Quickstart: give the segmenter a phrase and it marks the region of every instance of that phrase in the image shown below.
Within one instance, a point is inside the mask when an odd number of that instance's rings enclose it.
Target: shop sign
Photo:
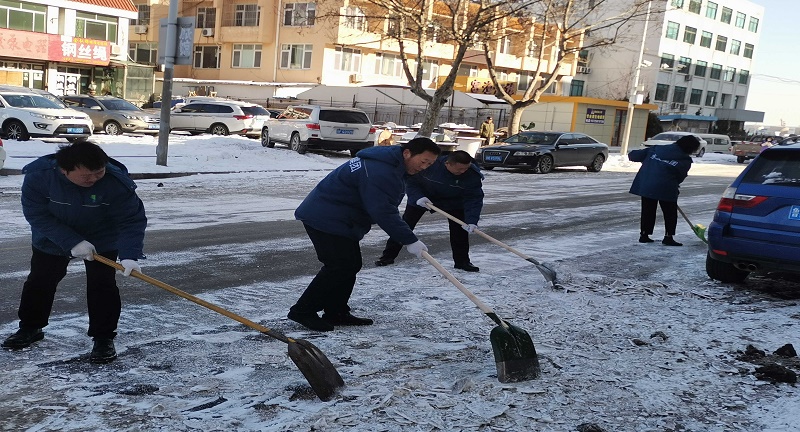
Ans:
[[[470,93],[496,95],[497,92],[491,78],[476,78],[472,77],[469,81],[465,92]],[[517,88],[516,82],[510,81],[502,81],[498,80],[498,84],[509,94],[512,95],[516,94]]]
[[[0,29],[0,53],[5,57],[16,57],[21,59],[40,60],[49,60],[49,43],[51,35],[43,33],[30,32],[7,29]]]
[[[585,123],[594,124],[605,124],[605,109],[591,108],[587,108],[586,116],[585,119]]]
[[[110,42],[98,40],[65,36],[57,36],[51,43],[50,47],[51,55],[51,60],[72,63],[81,63],[97,65],[108,65],[110,62]]]

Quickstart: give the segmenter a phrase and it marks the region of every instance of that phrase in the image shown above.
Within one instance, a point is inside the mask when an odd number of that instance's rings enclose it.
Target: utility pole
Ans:
[[[167,166],[168,146],[168,141],[170,129],[170,115],[172,96],[172,91],[174,72],[174,66],[177,48],[178,26],[177,14],[178,10],[178,0],[169,0],[169,6],[167,22],[167,31],[165,55],[165,65],[162,89],[160,123],[158,144],[156,150],[156,165]]]
[[[642,38],[641,46],[635,70],[634,77],[629,96],[626,120],[623,133],[620,154],[624,161],[627,155],[630,134],[634,113],[634,103],[636,102],[638,86],[647,36],[647,31],[649,22],[652,0],[649,0],[648,3]]]

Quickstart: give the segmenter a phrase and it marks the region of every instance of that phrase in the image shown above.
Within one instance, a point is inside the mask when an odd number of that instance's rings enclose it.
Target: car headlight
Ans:
[[[59,117],[50,115],[35,113],[31,112],[30,114],[35,117],[36,117],[49,120],[54,120],[59,119],[57,118]]]
[[[139,118],[139,117],[135,115],[123,114],[124,117],[131,120],[138,120]]]
[[[537,156],[538,154],[538,152],[525,151],[519,151],[514,153],[515,156]]]

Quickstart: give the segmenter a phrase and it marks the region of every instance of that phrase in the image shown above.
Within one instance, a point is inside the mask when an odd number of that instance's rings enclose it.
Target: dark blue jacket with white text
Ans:
[[[320,181],[295,211],[295,218],[316,230],[357,240],[361,240],[370,230],[372,225],[376,223],[392,238],[405,245],[416,242],[417,238],[400,216],[398,207],[404,195],[406,171],[403,156],[403,149],[398,146],[369,147],[358,152],[357,156],[337,168]]]
[[[143,203],[135,193],[136,185],[129,177],[125,166],[113,159],[109,159],[104,177],[88,188],[79,186],[68,180],[56,163],[55,157],[51,154],[39,158],[23,168],[24,177],[21,197],[23,213],[31,227],[33,247],[43,252],[54,255],[69,256],[72,248],[85,239],[92,244],[99,253],[118,250],[120,259],[139,259],[142,255],[144,234],[147,223]]]
[[[464,222],[468,224],[478,224],[483,204],[483,198],[482,181],[484,177],[481,173],[479,167],[473,163],[467,171],[457,176],[448,171],[445,162],[449,156],[445,155],[439,157],[430,167],[412,176],[407,180],[406,189],[409,205],[416,205],[416,201],[423,197],[430,199],[434,205],[447,212],[458,209],[464,209]]]
[[[692,164],[692,158],[675,144],[658,145],[645,149],[634,150],[628,153],[629,160],[643,163],[635,177],[629,192],[636,195],[661,201],[677,202],[679,193],[679,186],[685,179]]]

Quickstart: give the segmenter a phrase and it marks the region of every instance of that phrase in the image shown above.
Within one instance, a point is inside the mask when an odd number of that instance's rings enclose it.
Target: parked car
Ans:
[[[260,137],[263,124],[269,117],[269,112],[261,106],[256,104],[238,101],[208,98],[190,102],[177,106],[171,111],[170,120],[170,131],[185,131],[192,134],[209,133],[216,135],[238,134],[256,138]]]
[[[738,163],[742,163],[757,156],[765,149],[777,144],[778,138],[771,135],[761,135],[759,136],[754,136],[747,140],[738,142],[733,145],[731,149],[732,154],[736,156]]]
[[[7,84],[0,84],[0,91],[15,92],[21,92],[25,93],[27,92],[39,95],[44,97],[54,102],[63,108],[67,108],[61,100],[55,95],[51,93],[46,90],[13,85]]]
[[[698,133],[696,135],[705,140],[707,144],[706,149],[706,153],[714,153],[731,154],[731,148],[732,144],[729,136],[722,134]]]
[[[158,133],[160,125],[159,117],[146,112],[124,99],[112,96],[68,95],[61,98],[67,106],[87,114],[92,120],[95,131],[103,131],[109,135],[119,135],[123,133]]]
[[[712,221],[707,230],[709,248],[706,261],[706,270],[709,277],[722,282],[742,282],[750,273],[774,271],[800,273],[800,143],[783,146],[774,146],[763,151],[752,161],[723,193]]]
[[[360,150],[374,145],[376,130],[365,112],[355,108],[328,107],[309,105],[288,106],[277,118],[270,118],[261,130],[261,141],[263,146],[272,148],[276,142],[286,144],[291,149],[301,154],[305,153],[309,148],[336,150],[349,150],[353,157]]]
[[[574,166],[585,166],[591,172],[599,172],[608,157],[608,146],[585,134],[570,132],[553,132],[523,131],[505,139],[500,144],[479,148],[476,153],[475,159],[483,169],[491,170],[497,167],[520,168],[527,168],[543,174],[551,172],[555,167]]]
[[[2,169],[3,168],[6,157],[6,152],[3,146],[2,140],[0,138],[0,169]]]
[[[708,144],[706,140],[702,138],[699,134],[690,132],[671,131],[669,132],[663,132],[656,135],[642,143],[642,147],[649,147],[655,145],[665,145],[672,144],[682,137],[689,135],[693,135],[700,141],[701,145],[698,150],[694,155],[701,158],[706,153]]]
[[[0,120],[2,124],[0,128],[5,139],[25,141],[32,137],[51,138],[65,138],[71,141],[85,140],[92,135],[92,122],[86,114],[66,108],[47,98],[29,90],[11,91],[0,89]]]

